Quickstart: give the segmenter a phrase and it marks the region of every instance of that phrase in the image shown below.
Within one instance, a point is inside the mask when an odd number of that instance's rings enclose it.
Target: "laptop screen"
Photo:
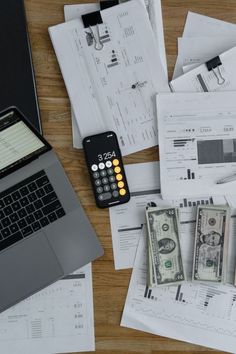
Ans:
[[[0,115],[0,175],[2,176],[7,174],[31,161],[43,153],[49,150],[49,145],[29,124],[21,115],[19,112],[14,109],[13,110],[9,110]]]

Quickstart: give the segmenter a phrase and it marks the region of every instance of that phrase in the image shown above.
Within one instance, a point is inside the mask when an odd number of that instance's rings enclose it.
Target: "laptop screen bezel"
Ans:
[[[1,119],[3,119],[5,115],[6,116],[12,112],[29,128],[32,132],[44,145],[44,147],[37,152],[37,151],[31,155],[31,153],[27,159],[27,156],[7,166],[2,169],[0,169],[0,179],[25,166],[35,160],[40,156],[44,154],[52,149],[52,147],[40,134],[32,125],[17,107],[12,106],[8,108],[7,109],[0,112],[0,131],[4,131],[4,127],[2,130],[1,123]],[[5,129],[7,129],[8,125]]]

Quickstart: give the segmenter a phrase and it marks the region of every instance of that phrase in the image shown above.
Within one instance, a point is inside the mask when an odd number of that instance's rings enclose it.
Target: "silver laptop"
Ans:
[[[1,178],[0,189],[0,280],[1,287],[0,302],[0,312],[62,277],[72,272],[103,254],[103,250],[57,157],[48,143],[31,125],[16,108],[11,107],[0,113],[0,174]]]

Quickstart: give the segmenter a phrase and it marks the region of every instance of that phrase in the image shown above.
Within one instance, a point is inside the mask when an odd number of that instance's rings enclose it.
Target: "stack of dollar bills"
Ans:
[[[181,252],[179,214],[178,208],[168,207],[170,208],[147,207],[146,211],[147,227],[148,233],[147,244],[148,250],[147,255],[147,283],[149,286],[172,285],[186,280],[186,277]],[[197,212],[193,262],[192,279],[194,281],[226,282],[229,229],[230,211],[228,207],[222,206],[198,206]]]

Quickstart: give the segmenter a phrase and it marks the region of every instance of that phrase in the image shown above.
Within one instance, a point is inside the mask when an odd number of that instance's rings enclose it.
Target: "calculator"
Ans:
[[[83,146],[87,165],[89,172],[95,198],[96,204],[99,208],[105,208],[125,203],[130,200],[130,194],[124,168],[121,154],[117,137],[115,133],[110,131],[99,134],[90,136],[83,139]]]

